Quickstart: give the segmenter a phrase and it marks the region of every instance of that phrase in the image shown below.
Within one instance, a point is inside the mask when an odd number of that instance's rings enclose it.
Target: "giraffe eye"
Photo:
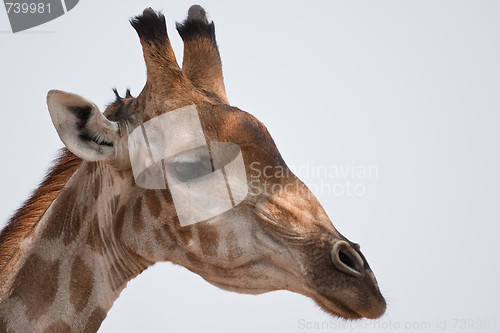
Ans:
[[[210,159],[203,156],[198,156],[186,155],[176,157],[169,165],[172,174],[178,179],[183,182],[186,182],[204,176],[212,171]]]
[[[177,162],[179,163],[174,163],[173,168],[173,170],[175,174],[179,180],[184,181],[188,181],[196,178],[200,176],[201,176],[201,163],[194,162]]]

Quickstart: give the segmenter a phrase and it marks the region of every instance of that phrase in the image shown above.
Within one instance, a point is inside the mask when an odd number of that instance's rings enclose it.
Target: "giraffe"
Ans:
[[[184,266],[214,285],[233,292],[255,294],[276,290],[287,290],[308,296],[330,315],[351,319],[380,317],[385,311],[386,305],[373,273],[359,247],[338,232],[313,194],[287,167],[265,126],[250,114],[228,104],[213,22],[209,22],[202,7],[195,5],[189,9],[187,19],[176,27],[185,45],[182,69],[177,63],[169,39],[164,15],[149,8],[130,21],[139,36],[146,65],[146,84],[138,96],[133,98],[129,90],[122,98],[115,89],[116,100],[102,113],[94,103],[78,95],[57,90],[49,91],[47,98],[49,112],[58,134],[66,146],[40,186],[15,214],[0,235],[0,332],[96,332],[113,304],[129,281],[156,262],[167,261]],[[182,227],[179,221],[169,189],[149,189],[138,186],[132,170],[127,139],[132,131],[148,121],[190,105],[195,106],[207,141],[234,143],[240,148],[248,178],[254,172],[251,181],[253,189],[237,206],[204,221]],[[183,175],[195,173],[201,161],[180,160],[176,170]],[[266,166],[281,170],[281,174],[262,172]]]

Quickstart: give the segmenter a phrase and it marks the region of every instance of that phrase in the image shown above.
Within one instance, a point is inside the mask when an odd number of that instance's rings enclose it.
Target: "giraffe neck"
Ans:
[[[7,265],[1,269],[0,275],[4,281],[0,282],[0,332],[96,332],[112,305],[128,281],[136,276],[151,263],[136,256],[122,246],[118,238],[121,232],[125,212],[120,193],[127,193],[126,186],[132,186],[130,180],[111,167],[100,163],[83,163],[68,181],[39,221],[20,243]]]

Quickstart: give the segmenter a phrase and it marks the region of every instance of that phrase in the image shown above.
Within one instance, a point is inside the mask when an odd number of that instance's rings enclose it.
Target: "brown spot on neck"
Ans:
[[[107,314],[105,310],[100,307],[97,307],[91,314],[88,320],[84,330],[83,333],[93,333],[97,332],[102,322],[105,318]]]
[[[198,230],[199,242],[201,249],[205,255],[209,256],[213,256],[217,254],[217,250],[219,242],[219,233],[217,228],[207,223],[199,223],[197,226]]]
[[[44,333],[69,333],[70,331],[70,326],[63,321],[62,320],[58,320],[58,321],[52,324],[46,328],[43,332]],[[1,329],[0,332],[2,332]]]
[[[44,260],[37,255],[30,255],[16,276],[12,289],[12,296],[19,298],[25,306],[26,310],[26,315],[30,320],[37,319],[46,312],[54,300],[58,289],[59,261],[53,262]]]
[[[89,224],[89,228],[87,238],[87,242],[86,242],[91,248],[93,250],[101,254],[103,254],[105,249],[105,245],[100,233],[100,227],[97,215],[96,213],[93,218],[90,220]]]
[[[144,223],[142,215],[142,198],[139,197],[136,202],[134,206],[133,213],[133,219],[132,224],[133,228],[136,233],[140,233],[143,229],[144,227]]]
[[[96,173],[94,177],[94,182],[92,190],[93,196],[95,200],[97,200],[102,190],[102,179],[100,174],[98,173]]]
[[[181,239],[184,244],[186,244],[190,242],[192,240],[193,236],[193,231],[192,233],[193,226],[189,226],[185,227],[179,227],[178,232]]]
[[[145,196],[146,203],[151,213],[154,217],[159,217],[159,216],[161,212],[161,203],[159,199],[157,191],[153,190],[147,190],[143,193],[145,193],[144,198]]]
[[[82,259],[78,256],[73,263],[71,272],[70,285],[70,300],[75,309],[77,313],[81,312],[87,304],[92,292],[94,284],[94,280],[92,271]]]
[[[85,213],[86,207],[80,207],[73,196],[73,193],[66,189],[63,190],[54,203],[53,212],[54,210],[53,218],[51,219],[43,232],[43,237],[51,240],[58,238],[62,235],[64,244],[67,245],[71,243],[76,238],[79,233],[82,215]]]
[[[125,221],[125,218],[126,206],[121,206],[123,207],[120,207],[115,217],[113,225],[116,237],[120,238],[122,233],[123,226]]]

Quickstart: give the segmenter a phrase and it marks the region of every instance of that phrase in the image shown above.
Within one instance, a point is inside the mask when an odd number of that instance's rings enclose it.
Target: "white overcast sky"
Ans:
[[[499,244],[500,130],[500,1],[201,1],[215,23],[230,103],[258,117],[268,127],[285,160],[314,191],[339,231],[351,240],[360,243],[388,302],[387,314],[379,321],[363,321],[359,331],[400,331],[409,324],[416,331],[431,331],[446,323],[446,331],[478,331],[478,325],[496,324],[500,330]],[[2,145],[0,192],[0,226],[6,222],[41,179],[61,144],[50,120],[45,101],[47,90],[60,89],[84,95],[102,108],[113,99],[112,88],[116,87],[123,93],[128,86],[136,96],[145,83],[145,67],[138,38],[127,20],[149,6],[165,13],[172,42],[180,63],[182,56],[182,44],[174,29],[174,22],[183,20],[192,1],[112,1],[82,0],[71,12],[53,21],[23,33],[11,34],[4,7],[0,8],[0,83],[2,127],[0,138]],[[185,269],[164,263],[155,265],[130,283],[106,318],[99,332],[300,332],[339,331],[335,326],[346,322],[333,320],[305,297],[287,292],[278,292],[257,296],[240,295],[219,290]],[[340,177],[313,174],[314,170],[350,170],[372,167],[371,174]],[[461,330],[457,320],[474,320],[472,329]],[[349,184],[357,186],[358,193],[348,194]],[[312,329],[323,324],[323,330]],[[355,325],[344,330],[354,331]]]

